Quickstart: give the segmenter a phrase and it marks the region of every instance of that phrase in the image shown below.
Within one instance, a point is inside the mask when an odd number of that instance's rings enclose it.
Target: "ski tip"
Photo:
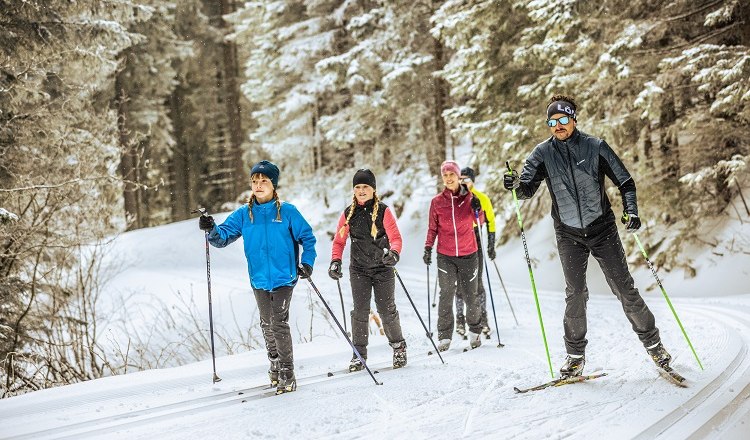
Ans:
[[[327,376],[330,377],[334,376],[334,373],[330,372],[329,373],[328,371]]]
[[[524,392],[517,387],[515,387],[513,388],[516,393],[522,393]]]

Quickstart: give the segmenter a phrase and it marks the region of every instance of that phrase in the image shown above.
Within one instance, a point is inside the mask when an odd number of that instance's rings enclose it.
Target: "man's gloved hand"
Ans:
[[[431,255],[432,248],[427,246],[426,246],[424,250],[423,260],[425,264],[429,266],[431,263],[432,258]]]
[[[504,188],[508,190],[512,190],[517,189],[520,185],[520,179],[517,172],[514,170],[509,174],[504,174],[503,181]]]
[[[310,278],[313,272],[313,268],[309,265],[305,263],[303,263],[298,266],[298,273],[301,278],[308,279]]]
[[[635,214],[631,214],[623,211],[623,215],[621,218],[622,223],[625,224],[626,231],[631,233],[637,231],[641,226],[641,221],[639,217]]]
[[[382,259],[382,263],[387,267],[393,267],[396,265],[400,258],[398,253],[394,250],[390,250],[386,253],[385,253]]]
[[[471,203],[471,207],[473,212],[482,211],[480,199],[474,195],[473,196]]]
[[[343,277],[342,268],[341,270],[342,263],[340,259],[335,259],[331,261],[328,271],[329,277],[335,280],[339,280]]]
[[[495,233],[493,232],[489,232],[488,235],[487,251],[487,255],[490,260],[494,260],[496,258],[495,239]]]
[[[214,228],[215,224],[215,222],[212,216],[200,216],[199,219],[199,228],[204,231],[210,231]]]

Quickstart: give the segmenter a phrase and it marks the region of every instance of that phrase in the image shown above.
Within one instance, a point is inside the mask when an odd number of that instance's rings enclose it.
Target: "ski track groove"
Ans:
[[[750,356],[748,356],[748,346],[750,339],[750,322],[746,317],[746,311],[738,311],[728,306],[705,305],[686,307],[693,312],[719,320],[731,333],[734,338],[741,341],[741,346],[737,354],[724,371],[703,387],[685,403],[672,411],[633,438],[638,439],[671,438],[708,438],[717,434],[713,430],[731,420],[734,412],[726,409],[743,396],[750,395],[750,385],[747,380],[750,376]],[[693,416],[700,415],[707,419],[697,427],[677,423],[689,414]],[[718,409],[712,409],[714,402],[730,399]],[[702,412],[701,407],[707,407]],[[739,330],[734,326],[740,326]],[[693,381],[690,385],[695,386]]]
[[[498,381],[500,381],[500,376],[496,376],[491,379],[489,385],[479,396],[475,404],[471,408],[464,418],[464,429],[462,435],[463,437],[467,437],[472,431],[473,421],[481,405],[489,399],[491,393],[497,386]]]
[[[34,432],[30,432],[7,438],[15,440],[27,440],[43,438],[69,439],[77,439],[84,435],[88,436],[114,432],[133,425],[141,425],[180,416],[187,416],[239,403],[243,403],[275,395],[275,389],[266,384],[249,387],[162,405],[84,421]],[[298,387],[310,385],[348,377],[348,371],[340,370],[333,370],[334,376],[328,377],[330,371],[298,379]],[[373,373],[392,370],[390,363],[382,363],[370,367]],[[434,358],[426,353],[414,356],[419,361]],[[368,374],[364,369],[361,373]]]

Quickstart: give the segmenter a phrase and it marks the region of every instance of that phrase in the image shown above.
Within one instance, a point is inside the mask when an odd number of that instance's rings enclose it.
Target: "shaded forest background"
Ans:
[[[99,346],[94,304],[102,283],[98,273],[103,245],[119,232],[186,219],[197,205],[216,211],[241,201],[248,186],[248,165],[268,157],[283,168],[283,186],[325,175],[348,180],[351,168],[363,166],[402,173],[426,165],[438,184],[440,162],[453,157],[456,144],[472,145],[472,160],[497,206],[503,196],[501,177],[506,159],[519,168],[533,146],[547,137],[543,110],[550,94],[572,94],[579,101],[579,128],[608,140],[636,176],[641,212],[649,227],[662,232],[658,265],[667,270],[686,264],[675,257],[686,243],[711,241],[696,234],[699,223],[720,216],[747,183],[750,125],[750,3],[738,0],[658,1],[632,0],[432,1],[313,0],[241,1],[225,0],[134,1],[0,0],[0,381],[4,396],[143,367],[117,363]],[[522,207],[529,226],[548,213],[549,197],[536,197]]]

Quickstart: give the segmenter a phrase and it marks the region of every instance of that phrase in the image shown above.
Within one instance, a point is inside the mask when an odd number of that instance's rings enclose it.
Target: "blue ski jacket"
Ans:
[[[311,227],[294,205],[281,201],[281,221],[277,220],[277,207],[274,200],[261,204],[254,203],[252,207],[253,220],[250,219],[248,205],[244,205],[236,210],[221,224],[214,227],[209,234],[209,242],[214,246],[220,248],[227,246],[242,236],[252,288],[272,291],[283,286],[294,286],[298,278],[297,270],[299,259],[299,245],[302,246],[301,263],[313,266],[316,256],[315,246],[316,240]]]

